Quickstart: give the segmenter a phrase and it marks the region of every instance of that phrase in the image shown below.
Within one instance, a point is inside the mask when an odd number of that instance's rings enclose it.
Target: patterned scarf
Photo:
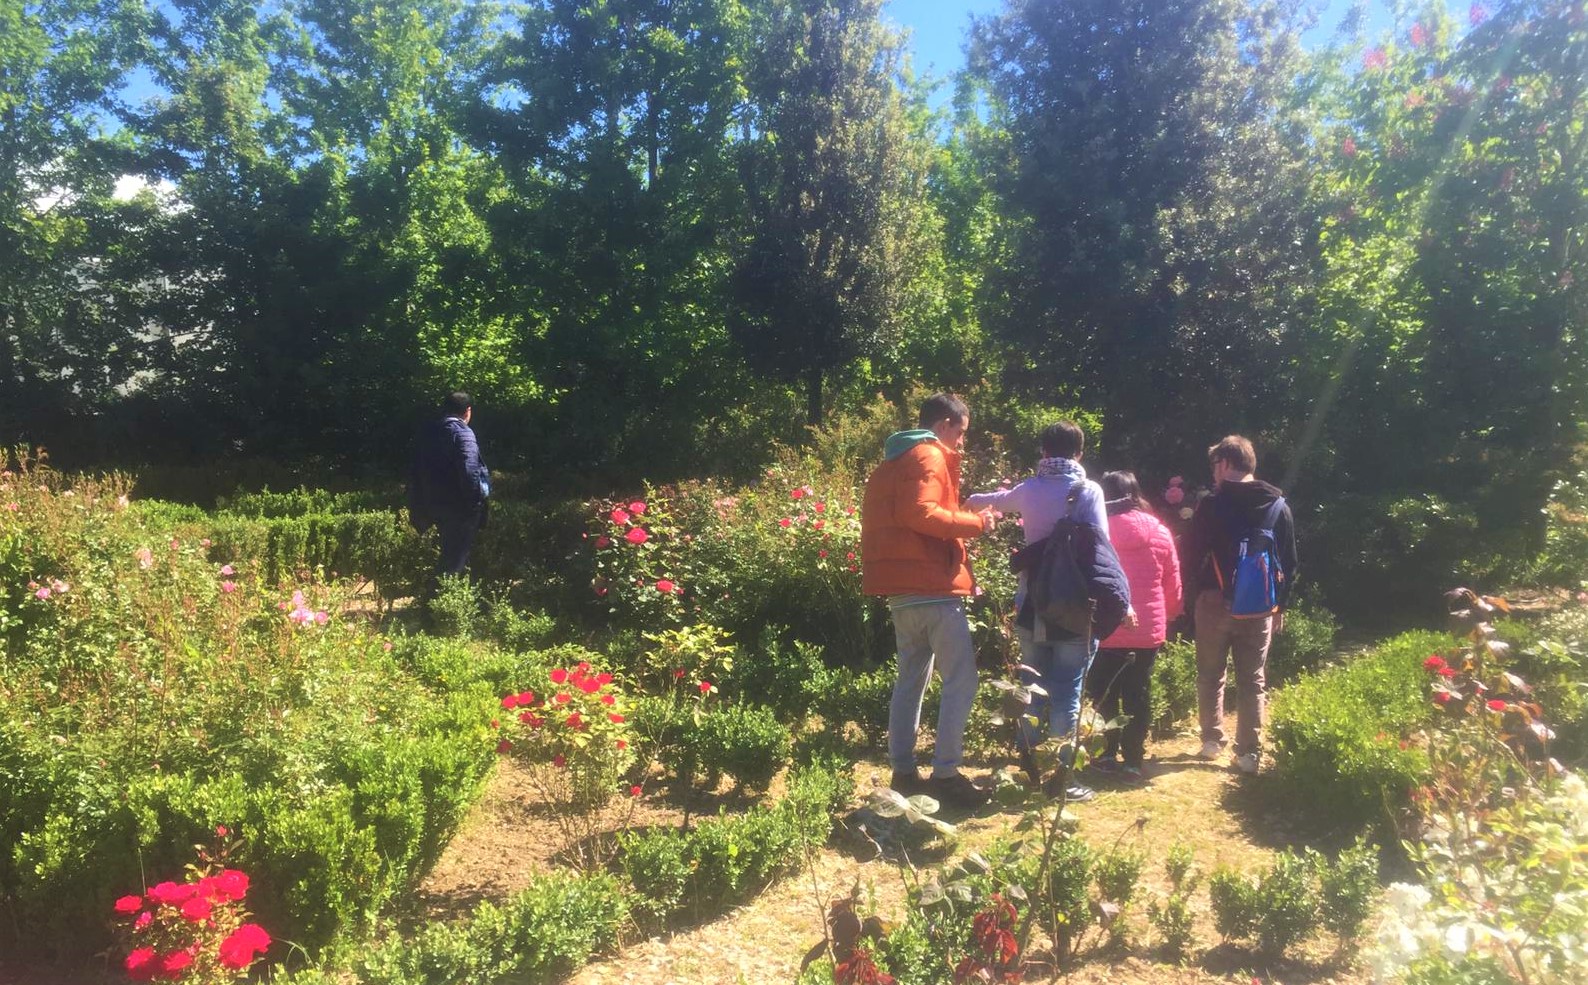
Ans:
[[[1064,477],[1069,478],[1073,481],[1081,481],[1087,477],[1084,469],[1079,462],[1074,459],[1062,457],[1060,458],[1044,458],[1039,461],[1036,474],[1040,477]]]

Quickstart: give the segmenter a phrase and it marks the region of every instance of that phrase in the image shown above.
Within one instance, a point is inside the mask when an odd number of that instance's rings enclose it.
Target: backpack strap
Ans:
[[[1273,502],[1265,512],[1263,520],[1263,529],[1267,530],[1271,535],[1286,505],[1284,497],[1280,496]]]

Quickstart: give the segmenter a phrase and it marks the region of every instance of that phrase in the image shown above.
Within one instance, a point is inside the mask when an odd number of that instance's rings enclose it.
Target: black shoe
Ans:
[[[977,810],[991,801],[991,794],[976,784],[963,774],[958,772],[946,777],[932,777],[928,782],[928,793],[943,805],[952,809],[967,811]]]
[[[1033,751],[1029,749],[1020,749],[1018,757],[1019,766],[1029,779],[1029,786],[1033,789],[1040,786],[1041,780],[1040,771],[1036,757]]]
[[[928,784],[916,770],[905,772],[893,771],[889,784],[890,788],[906,797],[928,792]]]
[[[1061,785],[1063,777],[1063,773],[1056,773],[1043,784],[1043,791],[1051,798],[1056,799],[1062,790],[1065,794],[1067,801],[1079,803],[1089,801],[1095,798],[1095,791],[1081,784],[1072,782],[1068,784],[1067,788]]]

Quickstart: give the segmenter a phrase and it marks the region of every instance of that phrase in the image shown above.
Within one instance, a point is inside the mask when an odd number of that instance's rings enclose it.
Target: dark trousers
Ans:
[[[436,570],[437,579],[445,575],[458,576],[464,573],[468,565],[470,553],[480,524],[480,518],[476,512],[463,516],[439,521],[437,525],[440,536],[440,554]]]
[[[1088,694],[1104,721],[1110,721],[1124,714],[1130,718],[1122,729],[1108,730],[1105,756],[1121,755],[1125,764],[1139,768],[1143,762],[1146,736],[1150,725],[1152,672],[1159,649],[1104,649],[1098,650],[1087,679]]]

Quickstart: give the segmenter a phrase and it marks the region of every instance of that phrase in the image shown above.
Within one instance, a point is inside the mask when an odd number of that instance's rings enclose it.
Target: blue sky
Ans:
[[[914,68],[918,74],[930,74],[933,78],[946,79],[964,64],[963,45],[972,17],[997,13],[1003,7],[1003,0],[886,0],[883,15],[897,25],[910,29]],[[1307,45],[1319,45],[1327,42],[1350,6],[1349,0],[1319,0],[1317,6],[1323,9],[1317,25],[1303,37]],[[1366,0],[1368,11],[1367,27],[1370,33],[1376,33],[1391,25],[1387,0]],[[934,103],[946,100],[951,94],[948,86],[938,89]]]

